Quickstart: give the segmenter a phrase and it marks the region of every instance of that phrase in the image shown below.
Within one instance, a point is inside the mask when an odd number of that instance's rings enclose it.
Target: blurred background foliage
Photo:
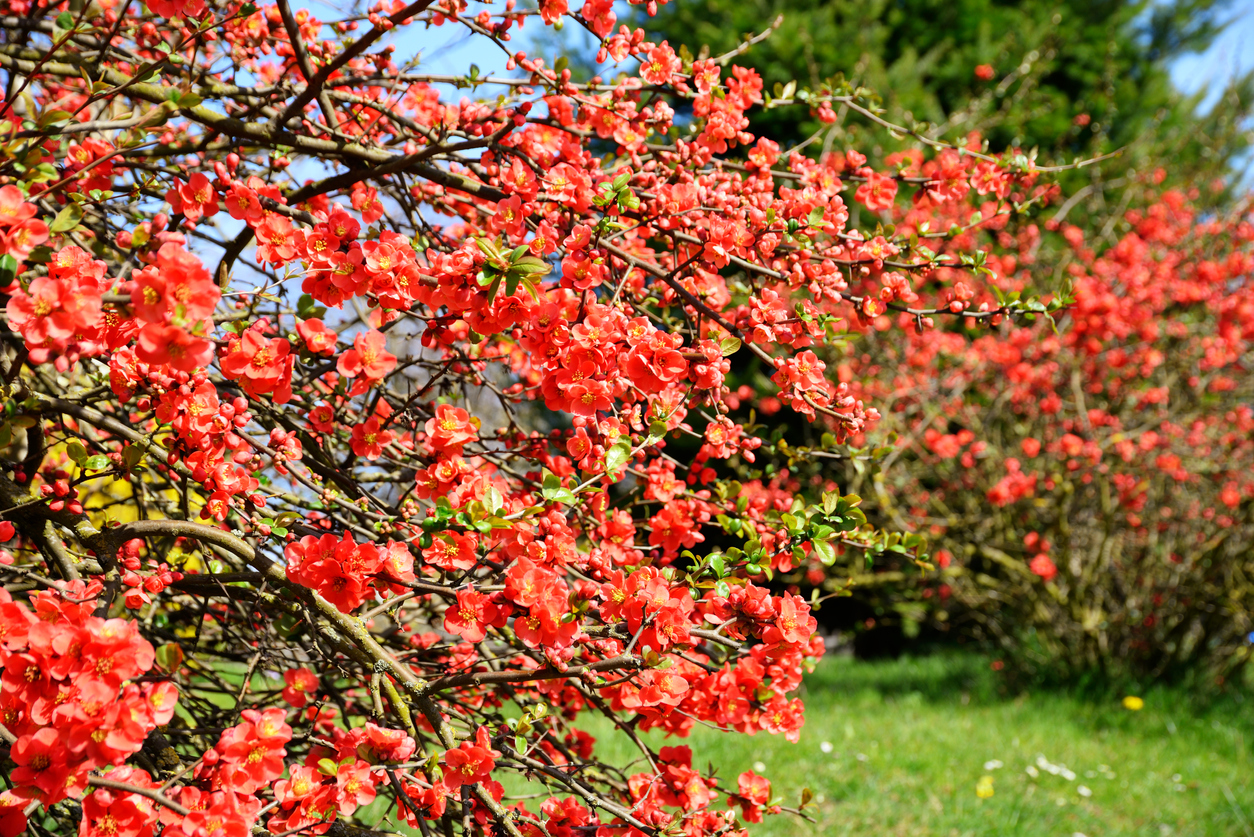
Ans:
[[[927,136],[958,141],[977,131],[995,148],[1037,149],[1042,161],[1067,162],[1123,150],[1119,158],[1064,178],[1063,187],[1074,189],[1094,178],[1117,179],[1171,160],[1168,185],[1191,185],[1232,172],[1251,143],[1244,125],[1254,98],[1252,73],[1231,80],[1216,105],[1198,113],[1203,94],[1185,95],[1173,85],[1168,65],[1183,54],[1206,51],[1235,11],[1230,0],[1179,0],[1155,3],[1120,0],[688,0],[663,5],[654,19],[636,12],[651,36],[698,55],[722,56],[737,49],[775,19],[783,18],[773,33],[735,56],[736,63],[754,67],[764,78],[767,90],[794,81],[813,90],[838,77],[877,93],[889,119],[908,125],[918,123]],[[874,158],[890,140],[882,129],[841,121],[831,131],[796,108],[756,112],[752,131],[774,137],[784,148],[818,134],[819,148],[855,147]]]
[[[1017,147],[1052,165],[1114,154],[1099,164],[1061,175],[1062,196],[1049,210],[1015,218],[1003,236],[1032,224],[1044,228],[1029,280],[1036,293],[1056,292],[1059,272],[1074,256],[1050,218],[1075,225],[1099,253],[1131,232],[1124,213],[1148,207],[1170,188],[1186,193],[1201,216],[1229,208],[1244,192],[1254,74],[1234,75],[1220,91],[1182,92],[1173,84],[1170,67],[1179,57],[1208,50],[1240,8],[1226,0],[1060,0],[687,0],[662,6],[654,19],[638,11],[635,23],[693,56],[725,57],[757,70],[776,94],[791,82],[810,90],[847,83],[874,91],[888,119],[932,138],[961,142],[978,133],[994,152]],[[1249,502],[1242,503],[1236,517],[1245,522],[1182,557],[1156,535],[1149,546],[1099,497],[1061,493],[995,509],[985,496],[1004,455],[989,458],[986,476],[934,459],[919,441],[894,455],[894,473],[856,459],[804,473],[791,463],[796,477],[876,496],[875,508],[934,506],[942,495],[961,503],[961,510],[942,509],[943,527],[935,526],[936,508],[913,529],[931,532],[934,549],[957,555],[955,565],[925,574],[884,554],[869,568],[856,556],[829,571],[828,592],[858,578],[851,595],[827,602],[819,616],[828,628],[842,633],[862,656],[890,655],[931,643],[975,643],[1007,657],[1007,675],[1068,682],[1229,677],[1250,659],[1244,610],[1253,567],[1239,542],[1249,533]],[[755,110],[751,130],[815,156],[854,148],[880,161],[910,142],[842,111],[830,126],[796,108]],[[1006,455],[1018,455],[1019,437],[1056,435],[987,400],[990,382],[944,395],[977,433],[995,427]],[[1028,569],[1022,538],[1028,531],[1051,535],[1084,571],[1068,586],[1067,567],[1057,582],[1044,585]],[[846,357],[893,365],[872,332],[851,335]],[[1153,503],[1185,502],[1180,486],[1147,468]],[[868,447],[884,444],[892,430],[909,435],[912,419],[891,409]],[[764,431],[805,445],[814,427],[778,426],[779,414],[765,419]],[[746,367],[733,377],[744,384],[763,385],[761,371]],[[1173,360],[1185,367],[1197,360],[1163,343]],[[1116,412],[1126,405],[1099,397],[1096,405]],[[1188,528],[1183,526],[1176,549],[1187,552]],[[1122,558],[1108,555],[1114,537]],[[955,355],[955,369],[971,364]]]
[[[1054,417],[1010,411],[993,393],[1002,370],[951,351],[935,360],[957,386],[881,407],[886,417],[849,460],[802,463],[787,451],[815,443],[821,429],[785,412],[756,416],[758,434],[768,441],[755,466],[743,465],[738,478],[770,480],[784,469],[794,481],[868,495],[873,522],[888,530],[923,532],[946,565],[925,571],[887,552],[869,562],[852,550],[821,577],[803,567],[774,581],[816,587],[828,596],[818,613],[821,624],[862,657],[894,656],[942,645],[973,645],[993,655],[1011,682],[1057,682],[1099,690],[1151,680],[1236,685],[1248,674],[1254,570],[1254,509],[1245,498],[1233,513],[1236,524],[1222,532],[1207,523],[1148,534],[1125,524],[1122,511],[1105,500],[1107,477],[997,507],[986,496],[1025,437],[1057,441],[1076,410]],[[1176,189],[1199,224],[1232,211],[1248,193],[1254,72],[1232,73],[1220,89],[1179,90],[1170,72],[1175,61],[1211,49],[1233,19],[1249,10],[1231,0],[673,0],[651,18],[636,6],[629,21],[690,57],[711,57],[756,69],[776,96],[791,84],[814,90],[848,85],[869,91],[887,119],[931,138],[962,144],[977,134],[993,154],[1017,147],[1047,165],[1104,157],[1100,163],[1060,174],[1061,195],[1048,207],[1017,215],[981,244],[997,252],[1022,256],[1024,235],[1035,242],[1016,271],[1030,293],[1059,293],[1078,253],[1062,232],[1069,227],[1087,242],[1089,263],[1134,233],[1127,212],[1142,213]],[[830,126],[800,108],[759,109],[751,113],[751,131],[813,157],[857,149],[875,165],[915,142],[842,110]],[[952,407],[949,434],[967,428],[997,441],[972,469],[937,459],[921,441],[925,397],[943,398]],[[888,371],[905,359],[889,356],[874,330],[855,327],[825,361]],[[1141,465],[1148,505],[1213,506],[1221,484],[1184,486]],[[1063,574],[1046,585],[1026,567],[1031,556],[1022,539],[1033,531],[1054,541]],[[1146,263],[1167,277],[1164,259],[1192,270],[1219,252],[1183,233],[1176,253],[1158,249]],[[1144,386],[1180,381],[1197,359],[1163,337],[1160,347],[1169,359]],[[1248,403],[1248,374],[1235,391],[1182,407],[1199,415]],[[750,356],[734,366],[729,384],[760,391],[769,376]],[[1179,317],[1196,339],[1205,340],[1208,313],[1167,308],[1159,314]],[[1064,353],[1055,360],[1070,390],[1071,373],[1085,374],[1079,354]],[[1090,394],[1090,405],[1117,414],[1131,409],[1119,399]],[[947,321],[938,328],[974,343],[981,333]],[[913,440],[884,459],[867,454],[902,437]],[[585,80],[599,70],[591,61],[572,61],[573,75]],[[1203,530],[1211,535],[1190,551],[1188,540]],[[705,548],[734,546],[715,533]],[[561,36],[568,48],[583,35],[568,31]],[[908,208],[900,201],[890,220],[901,221]],[[674,455],[695,452],[676,439]],[[1240,243],[1218,248],[1229,253],[1249,249]],[[1248,292],[1248,276],[1232,286]],[[851,213],[866,212],[849,197]],[[539,41],[545,55],[556,45]]]

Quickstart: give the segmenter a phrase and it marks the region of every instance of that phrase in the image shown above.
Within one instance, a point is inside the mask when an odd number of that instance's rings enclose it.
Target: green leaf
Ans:
[[[338,772],[338,765],[332,760],[328,758],[322,758],[317,763],[318,771],[329,777],[335,777]]]
[[[565,505],[574,505],[577,499],[571,490],[563,488],[553,492],[551,497],[547,498],[553,501],[561,503]]]
[[[722,356],[727,357],[731,356],[738,352],[742,346],[742,340],[733,336],[729,336],[720,340],[720,348]]]
[[[79,224],[83,216],[83,211],[81,207],[75,204],[69,204],[60,211],[49,226],[49,231],[54,234],[74,230]]]
[[[528,255],[517,259],[513,262],[512,270],[517,271],[520,275],[530,277],[546,275],[551,272],[551,265],[545,260],[535,256]]]
[[[180,668],[184,660],[184,655],[181,646],[174,642],[170,642],[160,646],[156,649],[154,654],[157,665],[167,672],[173,673]]]
[[[523,276],[521,279],[523,285],[530,295],[536,302],[540,301],[539,291],[535,283],[528,276]]]
[[[70,30],[74,25],[74,16],[68,11],[62,13],[55,18],[55,25],[62,30]]]
[[[0,282],[6,285],[11,283],[15,278],[19,264],[15,256],[7,253],[0,257]]]
[[[631,456],[631,450],[630,443],[624,438],[609,449],[606,454],[606,471],[610,473],[615,473],[628,462]]]
[[[822,563],[827,566],[833,565],[836,559],[836,553],[834,548],[830,542],[825,540],[814,540],[812,543],[814,551]]]
[[[499,490],[495,486],[489,487],[485,495],[485,508],[490,515],[496,515],[503,506],[503,498]]]
[[[93,455],[80,464],[86,470],[103,470],[109,468],[111,463],[108,457],[104,455]]]
[[[487,292],[488,298],[487,300],[489,304],[493,301],[501,282],[501,275],[497,274],[488,288]]]
[[[77,464],[82,465],[86,460],[88,455],[84,446],[80,443],[76,441],[71,441],[67,446],[67,454],[71,460]]]
[[[501,254],[491,242],[486,239],[481,238],[477,238],[474,243],[488,259],[499,262],[501,259]]]

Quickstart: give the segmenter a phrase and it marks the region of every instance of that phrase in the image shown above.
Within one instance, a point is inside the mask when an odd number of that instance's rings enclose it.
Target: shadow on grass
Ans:
[[[812,694],[850,694],[871,690],[886,698],[917,695],[916,699],[943,703],[964,698],[990,702],[1010,695],[990,667],[990,661],[979,655],[947,649],[939,649],[928,653],[907,655],[891,660],[862,661],[840,656],[826,658],[813,674],[806,678],[806,688]]]

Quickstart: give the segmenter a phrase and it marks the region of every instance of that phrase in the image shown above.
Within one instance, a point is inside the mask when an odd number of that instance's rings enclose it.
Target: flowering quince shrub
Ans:
[[[1065,274],[1072,299],[1056,323],[1019,321],[981,332],[941,329],[899,340],[865,340],[844,360],[860,397],[881,405],[885,415],[867,443],[889,443],[863,477],[850,470],[846,484],[874,483],[880,522],[927,534],[935,572],[903,576],[891,560],[880,561],[872,574],[843,559],[828,584],[839,588],[860,571],[868,599],[891,615],[939,624],[1003,647],[1019,669],[1068,677],[1096,671],[1143,677],[1178,676],[1200,666],[1224,678],[1249,660],[1254,492],[1254,416],[1249,369],[1254,342],[1254,291],[1248,279],[1254,263],[1254,228],[1245,202],[1220,215],[1199,215],[1187,194],[1156,189],[1153,176],[1134,188],[1133,203],[1104,240],[1054,217],[986,232],[985,285],[962,304],[993,304]],[[916,228],[925,217],[915,208],[897,210],[898,230]],[[867,334],[892,327],[885,316]],[[946,247],[974,245],[954,238]]]
[[[375,826],[445,834],[727,835],[792,806],[753,772],[725,780],[679,739],[700,723],[740,735],[801,735],[801,675],[824,651],[810,604],[777,578],[809,562],[834,563],[838,549],[925,559],[921,538],[869,527],[859,497],[795,484],[777,460],[802,454],[737,415],[754,405],[816,428],[823,441],[804,456],[832,463],[880,417],[862,382],[833,366],[828,350],[890,310],[924,331],[950,316],[990,325],[1063,304],[975,299],[984,251],[956,244],[967,225],[994,224],[1053,193],[1029,158],[931,142],[877,171],[855,149],[816,160],[745,132],[751,107],[788,107],[881,120],[864,90],[764,91],[757,75],[717,58],[694,62],[618,24],[610,2],[469,11],[455,0],[376,4],[363,16],[324,20],[287,4],[175,0],[77,5],[5,0],[0,65],[9,92],[0,107],[0,289],[6,297],[0,358],[5,404],[0,428],[1,730],[9,789],[0,799],[0,833],[200,837],[356,833]],[[400,28],[456,27],[507,56],[507,76],[453,79],[422,74],[388,42]],[[608,76],[583,84],[508,45],[520,27],[561,22],[593,32]],[[880,214],[909,199],[924,212],[957,212],[975,192],[987,214],[940,233],[895,233]],[[641,754],[631,771],[603,762],[582,719],[603,715]],[[762,373],[763,392],[728,386],[733,364]]]

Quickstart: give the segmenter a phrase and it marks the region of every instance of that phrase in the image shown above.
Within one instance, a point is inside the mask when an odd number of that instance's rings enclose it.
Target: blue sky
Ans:
[[[1232,0],[1227,14],[1232,23],[1207,52],[1180,57],[1171,68],[1173,79],[1182,92],[1193,93],[1207,87],[1212,94],[1202,104],[1203,109],[1212,104],[1225,82],[1236,75],[1254,69],[1254,0]],[[476,42],[452,26],[406,36],[405,41],[398,43],[401,52],[411,53],[422,50],[424,68],[431,72],[459,74],[465,72],[470,63],[477,63],[485,74],[504,71],[504,58],[498,50],[487,52]],[[526,49],[529,33],[539,29],[538,24],[519,32],[511,46]],[[576,33],[567,31],[568,36],[577,37]]]
[[[1233,21],[1228,28],[1205,53],[1182,56],[1172,65],[1172,76],[1178,88],[1189,93],[1197,92],[1204,87],[1209,88],[1211,95],[1203,103],[1203,107],[1213,103],[1213,98],[1229,79],[1254,68],[1254,0],[1234,0],[1228,14]]]

